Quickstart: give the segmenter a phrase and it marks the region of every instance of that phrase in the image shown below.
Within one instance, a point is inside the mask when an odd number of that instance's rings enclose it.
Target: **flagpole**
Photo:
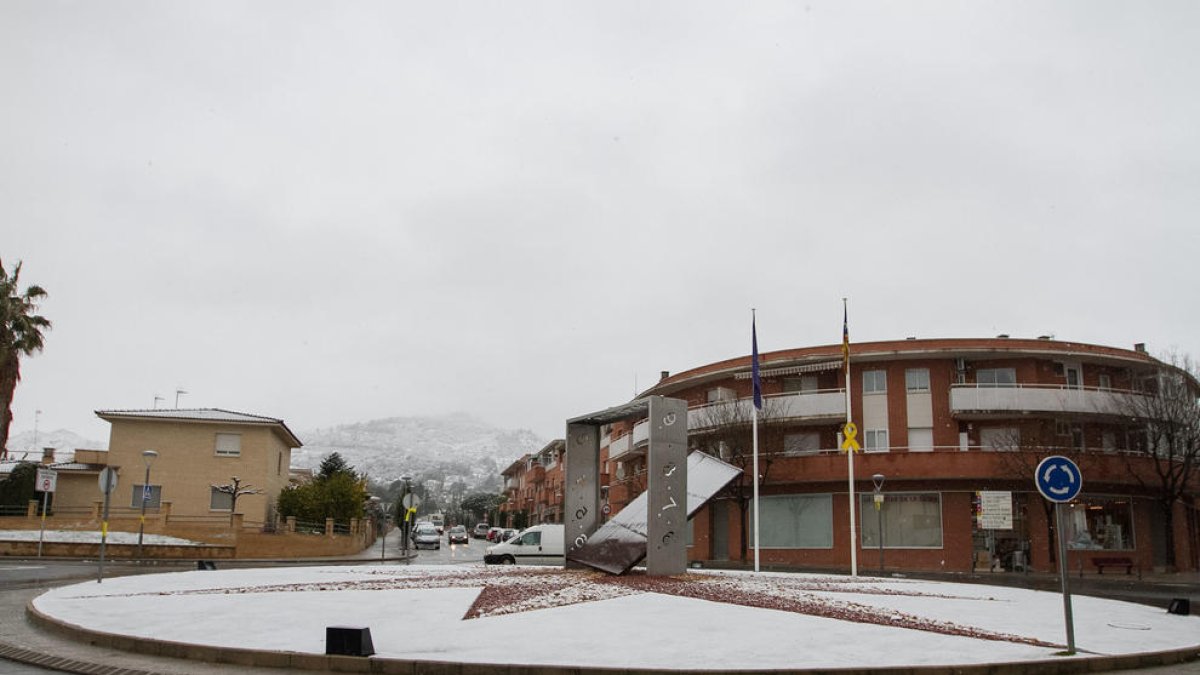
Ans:
[[[857,578],[857,543],[856,520],[856,499],[854,483],[854,448],[846,448],[848,467],[849,521],[850,540],[851,576]],[[845,370],[845,395],[846,423],[848,427],[852,422],[851,380],[850,372],[847,299],[843,297],[844,313],[843,351]]]
[[[757,409],[753,411],[753,456],[752,469],[754,473],[753,494],[754,546],[754,570],[757,574],[760,570],[760,539],[759,500],[758,437],[758,422]]]
[[[761,405],[761,383],[759,371],[756,329],[755,310],[752,309],[752,384],[753,391],[752,412],[752,460],[753,482],[753,514],[754,554],[754,573],[760,572],[759,486],[758,449],[758,410]]]

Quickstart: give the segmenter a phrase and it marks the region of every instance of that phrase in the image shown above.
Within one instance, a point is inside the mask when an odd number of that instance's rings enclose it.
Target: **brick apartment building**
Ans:
[[[1036,490],[1033,473],[1040,458],[1057,453],[1073,458],[1082,470],[1084,491],[1069,507],[1066,518],[1069,566],[1091,570],[1096,559],[1117,558],[1144,569],[1198,570],[1197,478],[1194,474],[1167,518],[1162,508],[1160,470],[1180,467],[1153,457],[1156,402],[1182,390],[1194,405],[1200,386],[1190,374],[1150,357],[1140,344],[1132,350],[1052,340],[999,337],[983,339],[919,339],[851,344],[849,403],[863,453],[855,455],[856,542],[859,567],[876,568],[881,554],[887,570],[1054,570],[1052,511]],[[847,457],[838,450],[846,417],[846,381],[839,344],[771,352],[759,355],[764,405],[759,421],[761,564],[827,569],[849,569],[850,518]],[[689,558],[696,561],[742,561],[753,558],[750,523],[750,356],[743,356],[668,375],[643,393],[685,399],[689,406],[689,444],[744,468],[744,477],[699,511],[690,523]],[[530,522],[562,522],[562,440],[525,457],[504,471],[509,514],[526,513]],[[602,497],[613,514],[645,488],[646,423],[635,421],[604,426],[601,447]],[[1012,509],[1002,528],[980,528],[981,497]],[[874,507],[874,475],[882,477],[880,510]]]

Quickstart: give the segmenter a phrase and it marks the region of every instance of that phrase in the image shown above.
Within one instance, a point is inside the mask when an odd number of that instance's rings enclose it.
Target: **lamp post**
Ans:
[[[151,465],[158,456],[157,452],[153,450],[146,450],[141,453],[146,468],[143,485],[139,531],[137,550],[137,558],[142,558],[145,518],[145,514],[147,503],[150,499],[152,493],[149,482]]]
[[[875,473],[872,477],[874,488],[874,505],[877,512],[877,533],[879,553],[879,569],[881,576],[884,572],[884,550],[883,541],[884,533],[882,525],[882,505],[884,501],[884,496],[882,492],[882,487],[886,477],[880,473]]]

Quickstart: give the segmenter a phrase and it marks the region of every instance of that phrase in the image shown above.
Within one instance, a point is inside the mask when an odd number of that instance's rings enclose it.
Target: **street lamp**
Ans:
[[[883,538],[884,534],[882,524],[882,505],[884,501],[884,496],[882,492],[882,487],[886,477],[880,473],[876,473],[872,477],[874,488],[874,505],[877,512],[877,533],[879,553],[879,568],[881,576],[884,571],[884,553]]]
[[[146,467],[142,493],[141,510],[137,551],[137,557],[142,558],[146,506],[152,494],[149,482],[151,466],[158,456],[157,452],[153,450],[144,450],[142,454],[143,461]]]

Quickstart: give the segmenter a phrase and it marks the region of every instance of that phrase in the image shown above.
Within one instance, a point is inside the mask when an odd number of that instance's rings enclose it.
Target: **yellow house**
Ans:
[[[243,514],[247,525],[273,522],[276,499],[288,482],[291,450],[303,445],[280,419],[220,409],[201,409],[107,410],[96,411],[96,415],[112,424],[106,465],[118,468],[119,484],[112,498],[113,507],[141,508],[145,483],[150,487],[147,508],[156,510],[164,503],[169,503],[172,519],[227,514],[231,513],[231,496],[212,487],[231,484],[236,476],[243,488],[252,487],[262,492],[239,496],[236,511]]]

